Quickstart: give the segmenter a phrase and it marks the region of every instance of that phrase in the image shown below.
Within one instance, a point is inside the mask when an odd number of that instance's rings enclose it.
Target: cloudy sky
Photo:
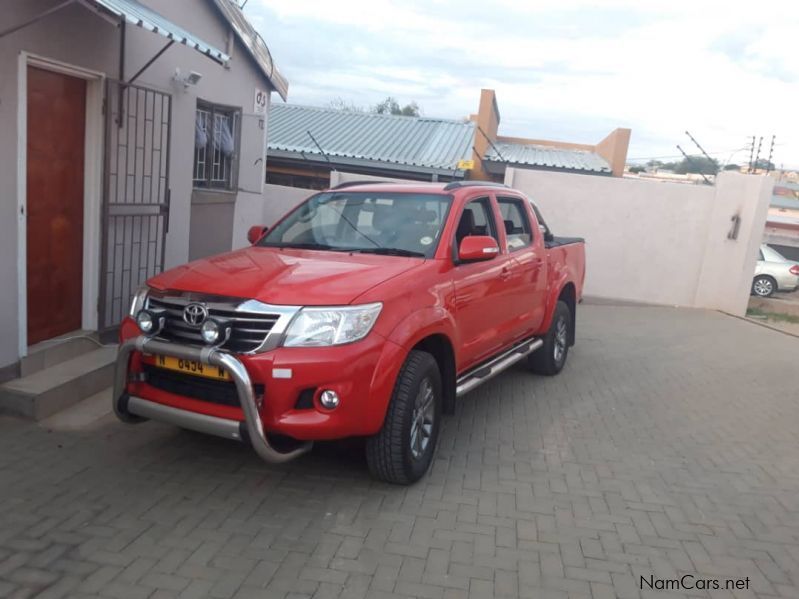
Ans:
[[[752,135],[764,137],[761,156],[767,156],[772,133],[777,135],[773,162],[799,168],[799,0],[743,2],[739,0],[553,0],[549,1],[403,0],[250,0],[245,10],[268,43],[278,65],[290,81],[289,102],[322,106],[337,98],[367,107],[392,94],[402,103],[416,101],[428,117],[460,118],[476,111],[481,87],[496,89],[501,115],[500,134],[595,143],[616,127],[632,128],[629,159],[677,158],[677,143],[690,153],[696,152],[684,131],[689,130],[705,149],[723,162],[748,163],[747,144]]]

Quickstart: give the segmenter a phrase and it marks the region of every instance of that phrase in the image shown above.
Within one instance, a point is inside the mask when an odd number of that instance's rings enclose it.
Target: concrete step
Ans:
[[[68,334],[41,342],[28,348],[28,355],[20,359],[20,376],[25,377],[98,349],[100,344],[97,333],[86,331],[77,331]]]
[[[113,346],[98,348],[93,350],[34,373],[8,382],[0,386],[0,412],[35,420],[43,419],[80,401],[98,392],[112,384],[114,364],[117,347]]]

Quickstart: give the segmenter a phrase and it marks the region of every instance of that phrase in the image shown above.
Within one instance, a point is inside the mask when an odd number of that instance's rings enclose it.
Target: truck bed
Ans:
[[[556,236],[545,242],[545,247],[549,249],[566,245],[581,243],[585,242],[584,238],[578,237],[567,237]]]

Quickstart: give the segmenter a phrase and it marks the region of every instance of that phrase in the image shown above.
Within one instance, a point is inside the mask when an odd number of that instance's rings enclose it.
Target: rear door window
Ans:
[[[520,250],[531,245],[533,239],[530,221],[522,200],[516,198],[498,197],[497,201],[505,230],[508,248],[511,252]]]

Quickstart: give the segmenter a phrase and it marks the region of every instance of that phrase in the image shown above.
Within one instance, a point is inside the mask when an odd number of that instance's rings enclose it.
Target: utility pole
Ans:
[[[685,133],[691,140],[696,146],[704,156],[711,164],[715,162],[702,147],[690,133],[686,129]]]
[[[766,174],[768,175],[771,169],[773,153],[773,151],[775,143],[776,135],[772,135],[771,143],[770,146],[768,159],[766,169]]]
[[[760,158],[760,152],[762,144],[763,137],[761,135],[758,140],[758,144],[753,165],[754,171],[755,173],[757,168],[757,164]]]
[[[753,169],[753,160],[755,141],[755,136],[753,135],[751,139],[750,152],[750,156],[748,166],[748,173],[751,174]]]
[[[700,174],[704,180],[705,184],[712,185],[712,183],[705,174],[701,172],[701,164],[698,169]],[[686,162],[691,163],[691,159],[683,150],[678,144],[677,148],[685,158]]]

